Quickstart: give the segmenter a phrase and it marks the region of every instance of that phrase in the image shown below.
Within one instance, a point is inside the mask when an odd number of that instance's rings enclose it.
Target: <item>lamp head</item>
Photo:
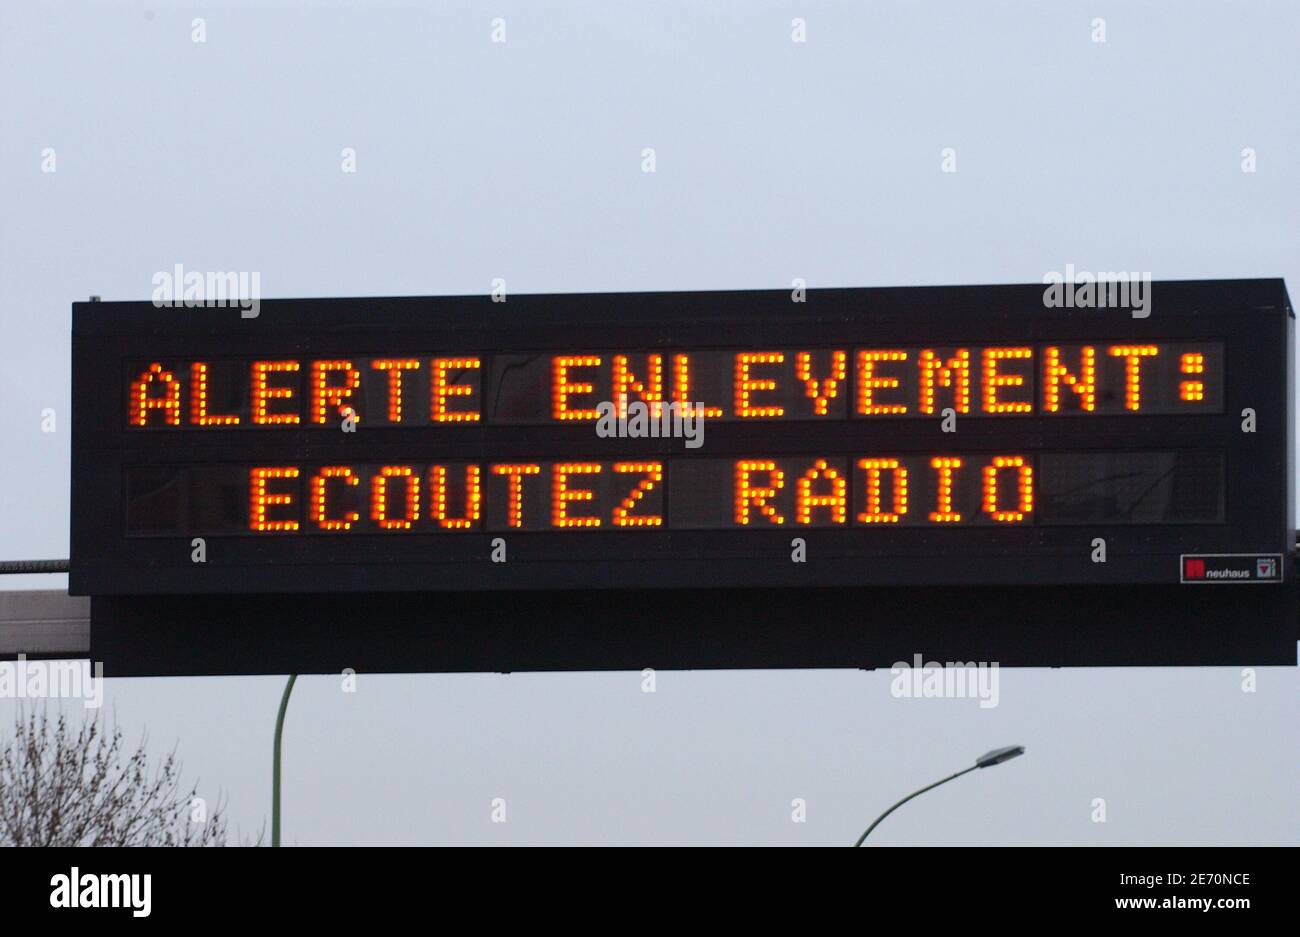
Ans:
[[[1025,750],[1024,746],[1017,745],[996,749],[988,752],[976,759],[976,767],[984,768],[999,764],[1024,754]]]

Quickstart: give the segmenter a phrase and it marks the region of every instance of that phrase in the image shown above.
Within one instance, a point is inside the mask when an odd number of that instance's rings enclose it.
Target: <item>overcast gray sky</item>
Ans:
[[[60,3],[4,0],[0,15],[0,558],[68,556],[70,302],[87,298],[148,299],[155,270],[256,270],[265,297],[478,293],[503,276],[513,292],[787,287],[793,276],[819,287],[1039,281],[1046,270],[1137,270],[1162,278],[1282,276],[1300,290],[1299,3],[1051,2],[354,2]],[[973,701],[892,699],[887,671],[661,672],[656,694],[642,693],[640,673],[362,676],[353,695],[334,677],[301,678],[290,709],[285,740],[285,842],[306,844],[715,843],[847,845],[890,802],[1000,744],[1025,743],[1028,756],[929,793],[872,833],[876,844],[1296,844],[1300,839],[1297,769],[1300,681],[1294,668],[1260,668],[1257,693],[1244,693],[1238,668],[1005,670],[997,709]],[[110,680],[106,704],[130,737],[147,730],[156,751],[178,744],[188,774],[229,794],[232,818],[247,831],[269,817],[271,737],[282,677]],[[0,588],[55,587],[57,577],[6,577]],[[957,173],[939,171],[943,148],[956,149]],[[45,407],[59,414],[58,433],[40,432]],[[340,172],[343,148],[355,148],[358,172]],[[642,148],[656,149],[657,173],[641,172]],[[495,797],[506,799],[508,823],[490,822]],[[791,822],[793,799],[806,799],[807,823]],[[791,42],[793,18],[805,19],[807,42]],[[57,172],[41,172],[43,149],[55,149]],[[1256,150],[1257,172],[1240,171],[1246,147]],[[495,17],[505,19],[506,42],[490,41]],[[1094,798],[1106,799],[1106,823],[1093,822]],[[206,42],[193,42],[194,18],[203,17]],[[16,704],[0,699],[0,727]]]

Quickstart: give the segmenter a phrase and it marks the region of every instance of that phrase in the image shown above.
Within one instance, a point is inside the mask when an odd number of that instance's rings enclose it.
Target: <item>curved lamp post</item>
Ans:
[[[918,790],[899,801],[883,813],[868,827],[854,845],[859,848],[871,831],[883,821],[886,817],[900,806],[923,793],[979,768],[984,768],[999,764],[1024,754],[1025,750],[1024,746],[1016,745],[993,750],[977,758],[973,765]]]

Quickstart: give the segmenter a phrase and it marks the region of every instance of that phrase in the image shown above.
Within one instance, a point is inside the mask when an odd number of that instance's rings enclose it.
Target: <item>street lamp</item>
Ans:
[[[918,790],[899,801],[883,813],[868,827],[854,845],[859,848],[870,832],[884,820],[888,815],[908,801],[936,787],[979,768],[991,767],[1024,754],[1025,750],[1024,746],[1017,745],[992,750],[977,758],[973,765]]]

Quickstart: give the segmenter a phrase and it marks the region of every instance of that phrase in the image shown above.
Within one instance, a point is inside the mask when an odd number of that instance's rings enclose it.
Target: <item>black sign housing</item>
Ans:
[[[150,302],[73,304],[73,516],[70,592],[92,595],[92,651],[112,673],[154,673],[881,666],[901,660],[998,661],[1005,665],[1295,663],[1295,608],[1291,422],[1293,315],[1281,280],[1152,283],[1145,319],[1126,308],[1046,308],[1043,286],[812,290],[799,303],[786,291],[424,298],[264,300],[255,319],[234,308],[155,308]],[[623,392],[632,400],[706,406],[700,447],[673,436],[598,435],[592,409]],[[1197,557],[1245,557],[1231,575]]]

